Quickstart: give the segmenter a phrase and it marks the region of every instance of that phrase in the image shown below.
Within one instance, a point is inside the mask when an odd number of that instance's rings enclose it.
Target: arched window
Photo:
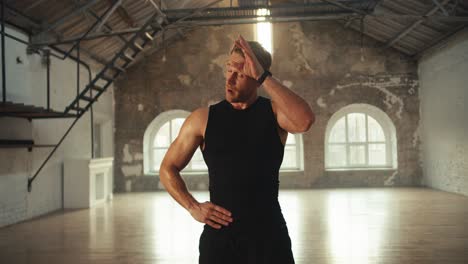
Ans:
[[[302,134],[294,134],[288,133],[287,141],[285,145],[283,161],[280,168],[280,171],[297,170],[303,170],[303,153]]]
[[[190,112],[179,110],[172,110],[163,113],[154,119],[145,132],[144,139],[144,168],[145,174],[159,174],[159,169],[162,161],[170,145],[176,138],[185,120],[190,114]],[[191,160],[182,171],[182,173],[202,173],[207,172],[207,168],[200,150],[198,147]]]
[[[389,117],[382,111],[376,107],[364,104],[353,104],[343,108],[333,115],[327,126],[325,144],[325,165],[327,169],[361,169],[365,168],[388,169],[393,169],[397,167],[396,150],[396,137],[395,128]]]

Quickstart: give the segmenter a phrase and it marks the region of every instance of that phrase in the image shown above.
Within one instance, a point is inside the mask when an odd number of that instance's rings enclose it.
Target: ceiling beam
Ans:
[[[239,17],[211,19],[204,19],[190,20],[186,21],[182,20],[173,22],[163,28],[168,29],[183,28],[199,26],[247,24],[258,23],[257,17],[247,17],[237,16]],[[35,41],[31,42],[35,45],[59,45],[74,42],[80,40],[84,41],[118,36],[122,39],[122,35],[130,34],[138,32],[141,28],[134,27],[118,30],[113,30],[108,26],[109,32],[92,33],[83,38],[81,34],[58,40]],[[345,27],[349,27],[355,19],[362,19],[363,16],[349,13],[344,13],[343,14],[321,15],[288,16],[268,16],[261,22],[286,22],[309,21],[332,20],[347,20]],[[447,21],[449,18],[451,21],[464,22],[468,22],[468,17],[461,17],[429,16],[425,17],[417,15],[397,15],[379,14],[377,15],[367,16],[367,18],[379,18],[396,20],[400,21],[405,20],[413,21],[416,19],[420,19],[424,21],[438,20]]]
[[[80,46],[80,52],[81,52],[85,53],[83,54],[89,57],[95,61],[103,65],[106,65],[110,62],[100,56],[85,48]]]
[[[351,24],[353,21],[353,19],[352,18],[348,18],[346,21],[345,26],[344,24],[344,28],[348,28]]]
[[[82,38],[82,35],[77,35],[64,39],[56,41],[55,40],[40,42],[33,42],[33,45],[41,46],[48,45],[58,45],[72,43],[77,41],[81,39],[81,41],[87,41],[96,39],[101,38],[112,37],[130,34],[140,31],[140,28],[126,28],[128,29],[120,30],[114,30],[107,32],[97,33],[93,33],[88,35],[84,38]],[[148,31],[154,31],[154,29],[148,29]]]
[[[374,2],[372,6],[372,10],[373,10],[384,0],[374,0]]]
[[[449,14],[442,4],[437,0],[432,0],[435,5],[438,6],[439,9],[442,10],[445,16],[449,16]]]
[[[364,11],[347,5],[334,0],[320,0],[322,1],[339,7],[346,10],[354,12],[358,14],[365,15],[363,16],[370,15],[370,13]]]
[[[421,50],[414,54],[413,57],[418,60],[425,54],[430,51],[438,48],[439,47],[444,45],[444,43],[454,35],[463,30],[467,28],[468,28],[468,25],[460,25],[456,27],[452,31],[448,32],[437,38],[428,45]]]
[[[46,0],[37,0],[33,2],[22,10],[24,11],[22,12],[26,12],[38,6],[44,2]]]
[[[122,3],[122,0],[116,0],[112,5],[110,9],[104,16],[96,27],[95,32],[100,32],[102,27],[114,12]]]
[[[402,38],[408,34],[425,21],[425,19],[419,19],[404,30],[399,33],[396,35],[385,44],[383,48],[386,49],[392,46]],[[423,15],[426,16],[424,17],[430,16],[437,12],[439,8],[437,5]],[[444,1],[440,4],[443,5],[447,4],[450,0],[442,0]]]
[[[16,10],[13,8],[7,6],[6,10],[4,11],[8,11],[16,16],[20,16],[25,19],[35,28],[41,28],[41,26],[40,22],[32,20],[33,19],[29,17]],[[105,59],[95,54],[91,51],[87,50],[86,48],[80,47],[80,50],[87,56],[91,59],[100,64],[104,65],[108,63]],[[55,37],[61,38],[63,38],[62,37],[61,33],[57,32],[54,30],[52,30],[52,33],[57,36]],[[32,42],[30,45],[34,45]],[[53,45],[50,46],[54,47]]]
[[[26,15],[20,11],[14,8],[7,4],[5,4],[6,9],[5,10],[7,14],[5,15],[6,19],[8,19],[8,15],[11,15],[17,17],[25,22],[30,26],[32,27],[32,30],[39,31],[42,29],[40,22]]]
[[[47,26],[44,30],[36,35],[46,33],[54,29],[62,24],[68,20],[72,17],[86,10],[99,1],[100,0],[90,0],[85,4],[73,10],[67,14],[58,19],[51,24]]]
[[[342,15],[365,16],[371,18],[379,18],[400,20],[409,20],[413,22],[418,19],[432,21],[463,22],[468,22],[468,16],[452,16],[430,15],[420,15],[391,13],[373,13],[367,12],[363,9],[356,13],[357,8],[352,7],[346,8],[340,8],[344,11],[337,13],[337,10],[329,11],[325,11],[320,13],[314,12],[313,6],[324,6],[324,3],[315,2],[313,3],[284,5],[278,6],[273,5],[268,7],[272,15],[265,17],[291,17],[306,16],[335,15],[339,16]],[[217,20],[242,18],[242,19],[259,17],[254,12],[258,9],[255,7],[235,7],[231,8],[227,7],[222,7],[220,8],[211,8],[203,10],[196,14],[194,9],[171,9],[165,10],[168,20],[171,22],[183,17],[187,20],[191,21],[200,20]],[[299,15],[296,11],[301,9],[303,10]],[[322,0],[322,2],[327,1],[331,1],[329,0]],[[186,17],[189,13],[191,17]]]
[[[71,43],[75,42],[79,40],[83,41],[97,39],[97,38],[118,36],[121,38],[123,37],[121,35],[131,34],[140,31],[140,28],[130,28],[122,30],[113,30],[108,26],[106,27],[111,30],[110,32],[89,34],[84,38],[80,35],[75,36],[65,39],[60,40],[44,41],[33,41],[32,45],[40,46],[51,45],[58,45]],[[196,10],[195,9],[193,13],[182,18],[181,18],[167,26],[163,27],[160,25],[161,28],[165,30],[170,29],[177,29],[179,32],[179,28],[184,26],[177,26],[186,19],[196,14],[198,14],[202,11],[219,2],[223,0],[217,0],[207,5]],[[99,17],[91,12],[91,13],[97,20]],[[147,31],[154,31],[151,28]]]
[[[161,19],[167,24],[169,24],[169,20],[167,18],[166,14],[163,13],[159,7],[153,0],[149,0],[149,1],[154,8],[158,14]],[[162,22],[158,21],[158,19],[156,20],[158,24],[161,29],[163,31]],[[184,36],[183,32],[179,29],[177,29],[178,33],[182,36]],[[218,2],[222,0],[220,0],[219,1],[215,1]]]
[[[183,30],[179,26],[178,24],[184,21],[184,20],[205,10],[217,3],[224,0],[215,0],[202,7],[195,9],[191,14],[187,15],[168,25],[162,26],[161,24],[161,30],[157,32],[152,42],[152,47],[142,52],[141,56],[137,56],[134,62],[129,65],[131,66],[136,64],[140,61],[146,56],[160,49],[165,47],[165,42],[170,42],[168,41],[177,37],[184,38],[185,34]],[[154,4],[156,4],[152,0],[149,0]],[[159,43],[156,42],[159,38]],[[169,30],[173,28],[175,30]],[[165,21],[169,22],[168,20]]]
[[[135,21],[129,14],[123,5],[122,3],[120,6],[118,6],[117,10],[116,10],[118,14],[122,19],[122,20],[126,22],[126,24],[130,27],[136,27],[137,25],[137,23]],[[111,2],[112,4],[112,0],[108,0],[110,4]]]
[[[84,10],[85,13],[90,15],[95,19],[99,21],[101,20],[100,16],[99,16],[91,9],[88,9]],[[114,31],[113,30],[112,27],[107,24],[109,23],[103,23],[104,28],[110,32]],[[126,43],[126,38],[125,40],[122,36],[116,35],[120,42],[121,41],[122,43]],[[88,36],[93,34],[92,33],[88,35]],[[84,39],[86,39],[85,37]],[[76,40],[78,40],[77,38]]]

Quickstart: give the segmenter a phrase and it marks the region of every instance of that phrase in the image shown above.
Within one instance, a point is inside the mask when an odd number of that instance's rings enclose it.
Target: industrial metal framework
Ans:
[[[80,44],[87,35],[94,31],[99,31],[105,24],[111,13],[115,11],[118,4],[122,1],[118,1],[111,5],[101,17],[97,18],[95,22],[80,38],[73,42],[71,47],[67,52],[63,52],[63,59],[70,57],[72,52],[76,49],[77,73],[77,97],[65,108],[64,112],[54,112],[50,110],[50,104],[49,61],[50,51],[46,51],[47,67],[47,110],[38,107],[28,106],[6,102],[6,76],[5,71],[6,67],[5,58],[5,37],[10,35],[5,33],[5,6],[4,1],[1,1],[2,6],[2,54],[3,102],[0,106],[0,116],[5,116],[24,117],[30,119],[34,118],[69,117],[76,118],[57,144],[53,145],[34,145],[34,142],[30,140],[23,141],[13,140],[0,140],[0,147],[25,147],[29,149],[33,147],[53,147],[53,149],[34,175],[28,179],[28,191],[31,191],[32,184],[40,172],[80,118],[85,114],[121,73],[125,72],[125,70],[146,47],[149,47],[157,35],[165,30],[164,26],[170,24],[165,18],[161,20],[159,18],[163,15],[158,6],[153,3],[156,10],[137,31],[132,32],[132,36],[128,39],[121,36],[117,36],[124,44],[111,60],[105,64],[103,68],[90,81],[82,91],[79,90],[80,85],[79,80],[81,58],[80,57]],[[50,31],[61,23],[55,23],[37,34],[42,34]],[[72,13],[85,11],[85,7],[80,7]],[[67,18],[74,14],[67,14],[62,20]],[[38,45],[30,45],[34,48],[39,49]],[[11,111],[13,107],[17,107],[16,111]],[[90,1],[87,6],[94,1]]]
[[[345,27],[349,27],[353,21],[368,20],[389,20],[401,23],[408,23],[408,26],[395,35],[385,41],[382,46],[383,50],[394,46],[402,39],[424,23],[459,23],[450,34],[466,26],[468,22],[468,11],[462,15],[450,14],[446,7],[449,3],[457,5],[458,0],[433,0],[434,6],[424,14],[416,14],[412,12],[400,13],[390,10],[383,12],[374,12],[376,7],[382,1],[378,0],[351,0],[339,1],[335,0],[305,1],[301,3],[293,3],[277,5],[271,5],[266,1],[252,1],[239,1],[239,6],[234,6],[198,9],[167,9],[161,15],[170,25],[165,29],[192,28],[201,26],[235,24],[249,24],[258,22],[258,17],[262,17],[263,21],[272,22],[312,21],[323,20],[338,20],[345,21]],[[130,27],[104,32],[92,32],[82,40],[93,40],[130,34],[136,32],[139,28]],[[59,39],[42,39],[31,42],[34,45],[59,45],[75,42],[83,36],[79,34]],[[260,9],[267,10],[266,14],[259,14]],[[69,15],[57,21],[62,23]],[[183,17],[184,21],[177,21]]]
[[[381,0],[319,0],[273,5],[267,0],[238,0],[238,6],[233,6],[231,0],[228,7],[212,7],[227,0],[215,0],[200,8],[172,9],[163,9],[153,0],[144,1],[152,6],[153,12],[142,17],[143,23],[138,23],[138,18],[133,18],[123,5],[123,0],[107,0],[107,8],[99,15],[92,8],[105,0],[73,1],[74,8],[49,23],[44,23],[23,13],[44,4],[46,0],[36,0],[19,10],[1,0],[2,87],[3,97],[0,106],[0,116],[10,116],[28,118],[76,118],[58,143],[53,145],[36,145],[31,141],[14,141],[0,140],[0,147],[53,147],[52,151],[33,176],[28,179],[28,190],[30,191],[34,180],[77,122],[90,109],[93,117],[92,106],[114,81],[120,75],[129,67],[143,57],[141,55],[162,46],[169,38],[169,34],[183,36],[184,30],[201,26],[235,24],[257,23],[259,16],[263,18],[262,22],[279,22],[333,20],[343,21],[344,27],[356,29],[355,22],[360,22],[358,29],[363,33],[376,38],[370,31],[364,32],[364,21],[391,20],[395,23],[410,23],[402,30],[383,41],[382,49],[394,48],[407,36],[425,23],[458,23],[455,27],[426,46],[424,50],[438,43],[451,34],[467,26],[468,20],[468,12],[458,5],[459,0],[432,0],[433,7],[422,14],[412,12],[400,13],[389,10],[382,12],[376,12],[376,8],[381,4]],[[31,51],[40,53],[44,56],[47,66],[47,108],[31,106],[6,101],[6,91],[5,36],[27,44]],[[73,59],[77,64],[77,95],[62,112],[50,109],[50,56],[62,59]],[[79,15],[84,15],[90,26],[84,28],[81,32],[65,36],[59,29]],[[105,41],[110,39],[117,41],[108,48],[113,50],[113,55],[108,59],[82,44],[94,41]],[[5,24],[21,29],[30,34],[31,40],[27,42],[5,33]],[[89,66],[82,58],[82,54],[103,66],[93,78]],[[87,67],[89,76],[89,82],[82,91],[79,82],[80,67]],[[117,14],[127,27],[113,28],[109,22],[113,14]],[[420,54],[420,50],[412,56]]]

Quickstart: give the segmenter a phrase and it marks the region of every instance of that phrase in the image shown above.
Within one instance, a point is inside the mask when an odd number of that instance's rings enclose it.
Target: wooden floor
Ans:
[[[426,189],[398,189],[349,189],[280,191],[280,201],[289,229],[296,263],[330,264],[335,263],[357,264],[380,263],[423,263],[468,264],[468,197]],[[184,264],[197,263],[198,251],[198,241],[203,225],[196,222],[164,192],[116,195],[113,202],[92,209],[56,213],[42,218],[0,229],[0,264],[41,263],[147,263]],[[193,195],[202,202],[208,198],[208,192],[197,192]]]

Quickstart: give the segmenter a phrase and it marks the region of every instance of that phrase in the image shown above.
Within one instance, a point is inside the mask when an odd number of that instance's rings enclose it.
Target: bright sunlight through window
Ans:
[[[255,24],[255,29],[256,41],[257,41],[271,54],[273,53],[272,44],[272,26],[270,22],[259,22]],[[257,18],[258,21],[264,21],[267,19],[264,17],[270,15],[270,11],[267,9],[258,9],[257,11],[257,15],[262,17]]]

